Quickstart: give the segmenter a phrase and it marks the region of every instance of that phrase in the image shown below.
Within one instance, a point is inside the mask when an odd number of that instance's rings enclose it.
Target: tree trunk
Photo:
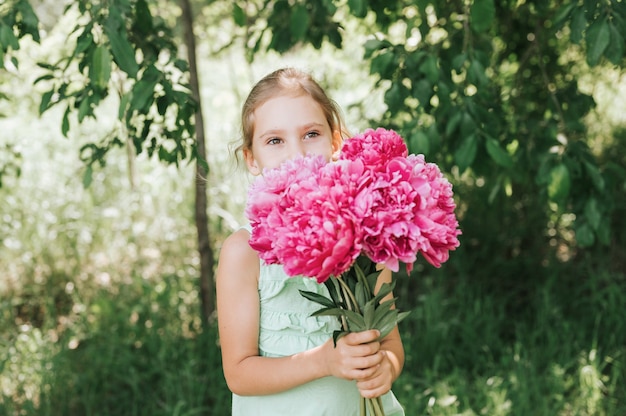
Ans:
[[[205,141],[204,124],[200,97],[195,44],[195,37],[193,29],[193,14],[190,0],[180,0],[185,43],[188,54],[190,77],[190,84],[192,95],[197,103],[197,110],[195,114],[195,126],[197,146],[197,151],[195,185],[195,220],[197,231],[198,248],[200,259],[200,277],[199,282],[202,322],[206,325],[215,310],[214,287],[214,277],[213,273],[214,261],[213,251],[209,236],[207,209],[208,204],[206,186],[208,175],[208,168]]]

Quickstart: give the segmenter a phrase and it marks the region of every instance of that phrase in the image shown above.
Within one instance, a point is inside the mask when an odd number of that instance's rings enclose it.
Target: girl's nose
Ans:
[[[305,152],[304,147],[300,141],[296,141],[298,142],[292,142],[289,148],[289,158],[292,159],[305,155]]]

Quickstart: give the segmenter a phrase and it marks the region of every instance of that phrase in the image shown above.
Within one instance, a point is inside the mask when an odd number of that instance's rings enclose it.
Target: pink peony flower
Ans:
[[[307,181],[313,181],[312,172],[317,172],[327,163],[322,156],[293,159],[283,163],[279,169],[265,170],[262,176],[258,177],[251,186],[248,193],[248,202],[245,213],[250,221],[252,228],[250,243],[251,247],[258,251],[261,258],[268,264],[276,264],[280,263],[272,247],[275,239],[274,233],[283,227],[288,219],[283,213],[292,211],[295,203],[293,197],[299,187],[306,186]]]
[[[449,252],[459,246],[458,235],[462,234],[458,227],[458,222],[454,212],[456,207],[453,197],[452,185],[442,174],[436,164],[429,163],[422,165],[420,174],[427,180],[431,187],[431,191],[424,212],[417,215],[417,223],[426,239],[420,250],[427,261],[435,267],[440,267],[449,257]]]
[[[316,278],[320,283],[332,276],[338,276],[347,271],[361,252],[362,244],[362,230],[360,226],[361,218],[368,209],[370,199],[366,191],[360,184],[364,169],[362,163],[331,163],[321,169],[313,188],[300,188],[294,210],[297,214],[286,228],[289,231],[278,237],[276,245],[281,254],[286,273],[290,275],[300,274]]]
[[[264,174],[252,188],[251,192],[263,195],[250,195],[247,213],[253,226],[250,244],[268,264],[281,263],[289,276],[302,275],[315,278],[320,283],[332,276],[338,276],[348,270],[362,250],[362,234],[361,219],[370,208],[372,199],[365,184],[363,163],[345,161],[322,165],[307,162],[308,157],[295,159],[275,170]],[[271,187],[265,183],[277,175],[282,177],[292,175],[294,166],[300,170],[290,178],[299,177],[301,181],[283,181],[277,192],[273,188],[267,196],[261,191]],[[267,209],[265,202],[273,200],[274,207]]]
[[[425,200],[430,192],[430,186],[426,179],[418,175],[415,166],[423,163],[423,157],[410,156],[406,158],[395,157],[385,166],[385,170],[380,172],[371,186],[376,195],[374,204],[369,216],[364,219],[364,225],[367,230],[364,242],[364,251],[374,262],[383,263],[393,271],[398,271],[400,261],[406,264],[409,273],[425,238],[415,220],[416,214],[426,205]]]
[[[384,168],[387,163],[392,159],[398,157],[406,157],[408,154],[408,150],[404,141],[395,131],[379,128],[375,130],[371,129],[366,129],[363,133],[346,140],[342,148],[340,158],[348,160],[362,160],[365,165],[370,169],[376,171]]]
[[[375,262],[384,264],[393,271],[398,271],[400,262],[405,263],[409,273],[420,252],[432,266],[438,267],[448,259],[449,252],[459,245],[458,236],[460,232],[454,212],[455,206],[451,185],[443,176],[437,165],[425,162],[423,155],[409,155],[403,140],[395,131],[380,129],[369,129],[345,142],[339,162],[329,164],[321,157],[309,156],[288,161],[276,169],[265,171],[250,188],[246,213],[252,225],[250,244],[267,264],[282,264],[288,276],[302,275],[315,278],[322,283],[331,276],[339,276],[350,268],[362,252]]]

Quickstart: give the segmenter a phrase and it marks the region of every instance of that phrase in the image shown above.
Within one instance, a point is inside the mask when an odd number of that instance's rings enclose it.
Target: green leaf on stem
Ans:
[[[126,72],[131,78],[135,78],[139,69],[135,56],[135,51],[128,38],[125,32],[120,32],[111,21],[108,21],[104,28],[105,32],[109,39],[109,42],[114,60],[122,71]]]
[[[348,329],[353,332],[358,332],[363,331],[368,329],[365,324],[364,317],[360,314],[356,312],[349,310],[341,310],[343,311],[348,323]]]
[[[609,21],[610,35],[610,42],[604,52],[604,54],[610,62],[616,65],[619,65],[624,56],[624,51],[625,47],[624,36],[620,30],[620,26],[612,21]]]
[[[44,113],[45,111],[51,107],[50,103],[54,92],[54,88],[42,94],[42,96],[39,108],[39,113],[40,115]]]
[[[398,312],[396,309],[392,309],[388,315],[386,315],[382,322],[382,325],[378,328],[377,328],[380,332],[380,339],[382,339],[388,335],[395,327],[398,323],[406,317],[411,312]]]
[[[337,306],[333,301],[322,295],[310,291],[306,291],[300,290],[300,294],[307,299],[311,301],[319,304],[327,308],[336,308]]]
[[[339,296],[338,289],[338,283],[336,279],[334,278],[328,278],[324,283],[334,304],[338,306],[339,305],[341,304],[341,297]]]
[[[358,282],[365,278],[363,270],[359,265],[358,262],[355,262],[352,268],[354,271]]]
[[[586,40],[587,44],[587,63],[591,66],[597,65],[602,55],[609,45],[610,41],[611,32],[607,18],[602,20],[597,20],[591,24],[587,30]]]
[[[293,38],[297,41],[303,40],[305,36],[310,25],[310,14],[305,5],[300,4],[296,4],[293,9],[291,14],[290,23],[290,30]]]
[[[70,109],[69,105],[68,105],[62,117],[62,120],[61,131],[64,137],[67,137],[67,134],[69,130],[70,125],[69,120]]]
[[[358,332],[363,331],[367,329],[365,325],[364,317],[358,313],[347,309],[332,307],[334,308],[323,308],[319,310],[312,313],[311,316],[329,316],[344,317],[348,324],[348,330],[351,332]]]
[[[513,160],[507,151],[502,148],[497,140],[493,138],[489,137],[486,140],[486,148],[487,152],[491,158],[493,160],[499,165],[506,168],[509,168],[513,166]]]
[[[373,329],[374,327],[373,325],[375,316],[376,308],[375,303],[371,301],[366,303],[362,309],[365,327],[368,329]]]
[[[392,310],[392,306],[394,305],[395,299],[391,299],[381,303],[377,306],[372,327],[377,328],[380,326],[382,321],[388,313]]]
[[[99,45],[94,49],[92,56],[92,61],[89,67],[89,75],[95,87],[101,90],[105,90],[109,81],[111,72],[111,57],[107,48],[103,45]]]
[[[373,299],[376,304],[380,302],[383,298],[392,293],[396,283],[394,280],[393,282],[389,283],[384,283],[380,288],[378,292],[374,298]]]
[[[585,9],[582,5],[572,11],[572,15],[570,25],[570,38],[573,44],[580,44],[583,38],[583,34],[587,26],[587,20],[585,14]]]
[[[594,186],[600,192],[604,191],[605,187],[605,183],[604,179],[597,166],[587,161],[583,161],[584,168],[587,174],[591,179]]]
[[[153,65],[150,65],[146,70],[140,80],[133,85],[132,96],[130,103],[131,110],[136,110],[142,113],[147,113],[154,100],[154,92],[162,73]]]
[[[470,134],[462,139],[461,143],[457,149],[454,154],[454,158],[459,168],[460,172],[464,172],[473,162],[475,158],[477,150],[478,144],[477,138],[475,134]]]
[[[246,26],[247,21],[247,17],[246,13],[238,4],[234,3],[233,4],[233,9],[232,13],[233,19],[237,26],[242,27]]]
[[[373,323],[372,328],[380,330],[385,324],[388,320],[395,321],[396,310],[392,308],[394,300],[389,300],[379,305],[376,311]]]
[[[355,289],[355,297],[359,306],[361,307],[366,304],[371,297],[370,293],[366,288],[364,283],[363,280],[359,280],[356,284]]]
[[[334,316],[341,317],[345,315],[344,311],[346,311],[344,309],[337,307],[326,307],[318,310],[312,313],[310,316],[314,317],[315,316]]]

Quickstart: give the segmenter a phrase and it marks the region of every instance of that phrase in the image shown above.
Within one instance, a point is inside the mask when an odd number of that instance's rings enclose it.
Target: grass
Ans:
[[[165,276],[156,289],[149,284],[132,284],[114,297],[109,291],[97,291],[87,308],[73,324],[55,339],[49,339],[40,328],[24,328],[10,349],[12,365],[4,368],[20,380],[10,395],[3,394],[0,414],[47,415],[169,415],[228,414],[228,396],[220,371],[220,361],[215,330],[198,331],[191,320],[185,326],[187,311],[172,302],[184,288],[177,276]],[[28,376],[20,379],[20,373]]]
[[[133,306],[125,311],[119,307],[119,297],[101,296],[92,306],[88,319],[99,324],[97,330],[81,334],[80,340],[75,340],[71,333],[68,345],[57,352],[52,361],[52,369],[44,379],[39,414],[55,415],[60,414],[94,415],[98,414],[119,415],[180,415],[209,414],[213,411],[227,415],[226,404],[228,397],[225,393],[221,374],[214,370],[220,368],[219,351],[216,345],[216,335],[213,329],[203,332],[180,325],[185,319],[178,314],[179,309],[172,302],[182,289],[177,276],[168,276],[157,293],[148,285],[129,289],[133,296],[126,296],[128,303]],[[170,312],[164,314],[159,308]],[[92,328],[94,324],[84,323]],[[223,394],[215,394],[221,390]]]
[[[583,280],[580,286],[560,287],[561,280],[556,276],[535,290],[537,294],[523,315],[515,319],[503,313],[506,298],[485,294],[468,282],[462,283],[446,296],[436,281],[428,283],[425,298],[415,310],[412,319],[403,324],[404,341],[408,352],[406,370],[399,382],[398,396],[407,407],[407,414],[464,415],[618,415],[626,414],[626,373],[624,366],[625,324],[619,317],[625,303],[623,283],[603,288],[601,292],[589,292]],[[622,306],[612,310],[605,309],[607,290]],[[596,279],[592,279],[588,284],[595,285]]]

